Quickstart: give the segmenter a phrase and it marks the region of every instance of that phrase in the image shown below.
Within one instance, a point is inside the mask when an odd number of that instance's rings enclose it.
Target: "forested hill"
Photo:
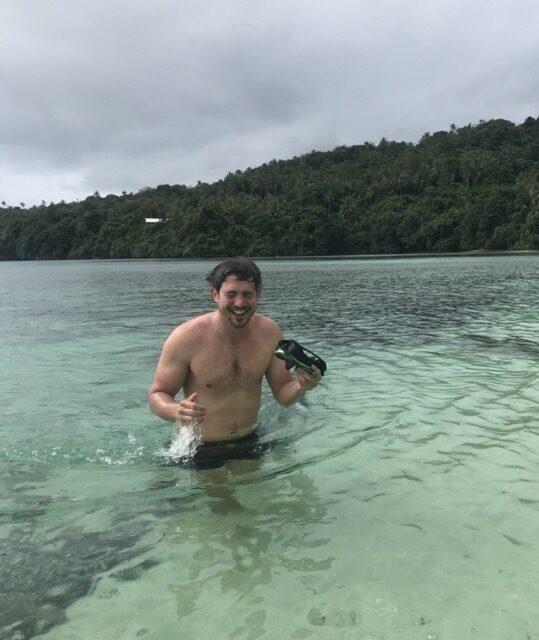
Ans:
[[[539,249],[539,118],[529,118],[519,125],[500,119],[424,135],[417,144],[383,140],[377,145],[369,143],[310,154],[234,173],[213,184],[200,183],[195,187],[161,185],[135,193],[102,197],[97,193],[78,203],[62,203],[31,207],[0,207],[0,259],[121,258],[163,257],[213,257],[229,255],[275,256],[460,251],[479,249]],[[147,224],[145,217],[164,218],[163,223]]]

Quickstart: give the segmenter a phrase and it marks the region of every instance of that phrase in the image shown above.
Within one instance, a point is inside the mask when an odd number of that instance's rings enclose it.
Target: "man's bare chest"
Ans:
[[[239,348],[233,348],[215,343],[202,346],[191,362],[191,374],[199,387],[203,387],[209,391],[231,391],[235,389],[248,388],[259,385],[269,365],[272,355],[272,349],[255,343],[244,345]]]

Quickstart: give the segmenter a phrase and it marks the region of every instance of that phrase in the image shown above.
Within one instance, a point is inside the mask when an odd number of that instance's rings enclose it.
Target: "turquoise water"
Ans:
[[[213,262],[133,261],[0,263],[0,638],[101,639],[243,638],[404,640],[413,639],[531,640],[539,637],[539,416],[539,256],[261,262],[265,285],[260,310],[279,321],[287,336],[301,341],[327,359],[329,370],[321,386],[302,403],[285,410],[276,405],[265,387],[261,414],[262,436],[273,448],[255,465],[232,464],[215,471],[201,472],[163,466],[159,451],[171,428],[147,411],[146,394],[163,341],[175,325],[213,305],[203,279]]]

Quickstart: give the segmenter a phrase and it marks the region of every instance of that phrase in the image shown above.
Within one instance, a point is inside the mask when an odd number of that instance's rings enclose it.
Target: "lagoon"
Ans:
[[[286,337],[299,340],[326,359],[329,371],[318,389],[289,410],[277,406],[264,386],[260,424],[271,450],[253,467],[201,472],[163,465],[160,451],[171,427],[148,412],[145,395],[164,339],[177,323],[213,307],[204,279],[213,261],[0,262],[0,638],[101,639],[251,638],[322,639],[528,639],[539,630],[539,539],[539,256],[509,256],[260,261],[264,282],[260,311],[280,322]]]

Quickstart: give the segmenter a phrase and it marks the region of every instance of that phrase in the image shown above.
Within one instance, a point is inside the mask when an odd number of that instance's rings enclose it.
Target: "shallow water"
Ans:
[[[322,385],[303,402],[289,409],[278,408],[265,387],[261,414],[262,440],[273,444],[263,459],[204,473],[163,465],[160,451],[171,427],[148,413],[145,396],[163,340],[176,324],[212,306],[203,282],[211,262],[135,261],[0,263],[0,359],[0,638],[29,638],[41,633],[49,639],[303,638],[528,640],[538,637],[539,418],[539,256],[261,262],[265,287],[260,310],[280,322],[287,336],[305,343],[329,362]]]

